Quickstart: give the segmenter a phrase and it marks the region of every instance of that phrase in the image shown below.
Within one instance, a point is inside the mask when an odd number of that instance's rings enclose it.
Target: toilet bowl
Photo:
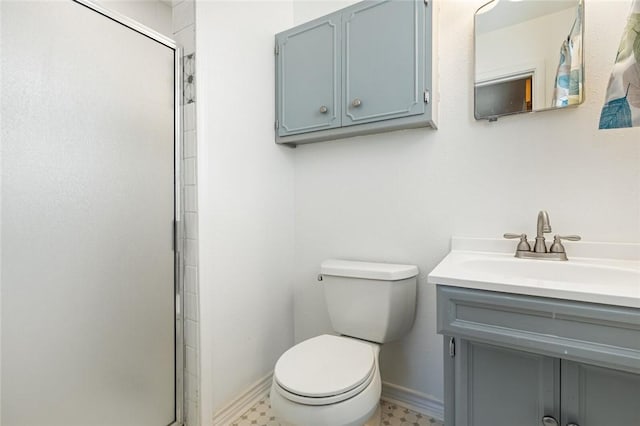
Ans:
[[[283,354],[276,365],[270,396],[271,405],[281,424],[313,426],[380,426],[380,413],[379,402],[381,394],[381,380],[378,359],[379,345],[348,337],[328,335],[321,335],[305,341],[295,346]]]
[[[325,334],[304,341],[287,350],[276,363],[270,395],[271,406],[279,422],[286,425],[309,426],[380,426],[380,414],[381,378],[378,359],[381,344],[403,337],[412,326],[415,313],[416,288],[418,269],[415,265],[405,265],[338,260],[331,259],[322,262],[320,279],[323,283],[329,315],[334,329],[340,336]]]

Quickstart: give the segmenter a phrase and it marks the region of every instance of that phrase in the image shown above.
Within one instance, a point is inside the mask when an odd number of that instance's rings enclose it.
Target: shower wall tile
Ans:
[[[192,401],[188,401],[187,406],[187,424],[190,425],[196,425],[200,424],[199,419],[199,411],[198,411],[196,402]]]
[[[197,240],[187,239],[184,242],[184,256],[185,266],[197,266],[198,260],[198,245]]]
[[[184,160],[184,185],[196,185],[196,158],[189,158]]]
[[[198,294],[197,287],[197,268],[193,266],[186,266],[185,269],[184,279],[185,287],[185,292],[187,293]]]
[[[182,189],[183,229],[184,233],[183,246],[184,265],[183,272],[184,293],[183,298],[185,320],[183,325],[185,338],[184,413],[186,426],[200,426],[199,409],[200,394],[199,389],[199,330],[198,287],[198,243],[196,166],[197,162],[197,147],[195,93],[195,6],[194,0],[173,0],[173,35],[177,43],[183,47],[182,68],[183,75],[182,88],[183,95],[181,103],[183,141],[182,158]]]
[[[186,369],[188,374],[194,374],[197,370],[197,354],[196,350],[190,347],[186,347]]]
[[[184,206],[185,212],[197,212],[197,187],[194,185],[185,185],[184,190]]]
[[[184,131],[196,130],[195,103],[190,103],[183,106],[183,119]]]
[[[185,320],[185,337],[186,345],[190,347],[197,348],[197,323],[192,320]]]
[[[184,158],[194,158],[196,155],[196,133],[194,129],[190,131],[184,131],[184,139],[183,154]]]
[[[185,316],[187,320],[197,321],[198,315],[198,310],[197,295],[189,293],[185,294]]]
[[[198,223],[197,214],[192,212],[186,212],[184,216],[185,220],[185,238],[190,239],[194,239],[194,240],[198,238]]]
[[[194,9],[194,0],[185,0],[180,3],[175,5],[173,8],[173,15],[172,26],[174,34],[185,28],[190,25],[194,24],[194,19],[195,14]]]
[[[195,102],[196,93],[195,90],[196,85],[195,70],[195,52],[190,54],[186,55],[182,58],[183,80],[183,97],[182,104],[186,105]]]
[[[196,376],[192,374],[188,373],[185,376],[185,388],[189,394],[193,395],[197,395],[199,391],[198,390],[198,385]]]

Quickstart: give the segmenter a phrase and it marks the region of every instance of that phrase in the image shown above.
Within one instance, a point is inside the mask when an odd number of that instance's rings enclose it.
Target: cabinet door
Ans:
[[[640,425],[640,375],[596,366],[562,360],[562,408],[563,412],[562,425],[573,423],[580,426],[589,426]]]
[[[462,340],[459,343],[460,349],[455,361],[455,426],[541,426],[543,416],[552,416],[558,420],[560,412],[559,405],[560,361],[555,358]]]
[[[278,135],[283,136],[338,127],[341,125],[340,94],[340,76],[341,62],[339,41],[341,32],[340,15],[336,14],[316,20],[276,36],[277,57],[276,62],[276,106],[278,125]]]
[[[342,125],[346,126],[420,114],[425,112],[424,92],[425,48],[425,5],[423,1],[411,0],[387,0],[378,2],[364,2],[358,7],[343,14],[343,114]]]

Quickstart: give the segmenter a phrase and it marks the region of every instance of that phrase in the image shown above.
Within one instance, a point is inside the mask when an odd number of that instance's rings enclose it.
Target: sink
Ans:
[[[435,284],[556,298],[640,308],[640,260],[633,258],[620,259],[579,257],[573,256],[567,262],[515,258],[512,253],[484,251],[464,250],[464,245],[453,243],[451,251],[428,276],[428,283]],[[479,248],[475,238],[474,248]]]
[[[539,260],[517,259],[513,257],[507,257],[501,256],[480,256],[469,258],[465,258],[459,262],[459,267],[475,274],[484,274],[497,276],[505,278],[555,282],[574,283],[578,285],[607,285],[613,282],[618,285],[633,286],[640,290],[640,271],[627,267],[623,267],[604,264],[593,259],[574,259],[570,262],[562,263]]]

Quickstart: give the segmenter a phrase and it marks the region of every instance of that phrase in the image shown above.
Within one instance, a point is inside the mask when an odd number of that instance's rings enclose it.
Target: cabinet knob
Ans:
[[[361,106],[362,102],[359,98],[356,98],[352,101],[351,105],[356,108]]]
[[[554,417],[550,416],[544,416],[542,419],[542,424],[545,426],[558,426],[558,422]]]
[[[567,426],[580,426],[576,423],[568,423]]]
[[[328,112],[328,108],[326,106],[322,105],[319,110],[320,112],[320,113],[324,114]]]

